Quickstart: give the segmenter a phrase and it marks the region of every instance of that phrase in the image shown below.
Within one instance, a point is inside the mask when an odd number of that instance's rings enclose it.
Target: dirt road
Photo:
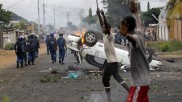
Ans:
[[[13,66],[8,67],[6,68],[0,69],[0,102],[2,101],[4,96],[8,96],[11,102],[105,102],[105,92],[103,88],[102,81],[102,76],[98,74],[88,73],[89,72],[82,69],[94,70],[92,69],[98,69],[92,66],[91,66],[84,61],[82,65],[76,66],[73,62],[73,55],[68,52],[64,65],[59,64],[58,62],[53,64],[50,60],[50,56],[49,56],[44,53],[36,60],[36,65],[32,65],[24,68],[17,69]],[[182,102],[182,71],[180,67],[170,63],[164,62],[164,66],[162,70],[163,71],[151,72],[151,85],[149,94],[150,102]],[[112,78],[111,83],[113,102],[125,102],[127,96],[127,92]],[[78,79],[67,78],[68,73],[79,73]],[[123,76],[129,85],[129,72],[125,73],[119,73]],[[75,71],[68,70],[68,66],[72,65],[78,67]],[[50,70],[55,70],[59,73],[52,75]]]

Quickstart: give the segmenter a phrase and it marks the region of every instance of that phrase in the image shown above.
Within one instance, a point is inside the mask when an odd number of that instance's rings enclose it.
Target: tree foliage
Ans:
[[[150,3],[148,1],[147,7],[147,11],[151,10],[150,9]]]
[[[81,22],[85,22],[89,24],[95,24],[98,20],[98,19],[96,15],[92,15],[92,9],[90,7],[89,11],[89,15],[81,20],[83,21]]]
[[[11,12],[10,12],[6,10],[2,9],[2,4],[0,4],[0,27],[5,27],[3,26],[9,24],[9,23],[11,19]]]
[[[11,13],[11,20],[16,21],[20,21],[25,23],[29,23],[30,22],[26,19],[20,16],[19,16],[16,14],[12,12]]]
[[[159,22],[152,16],[152,14],[156,17],[158,17],[160,13],[160,9],[158,8],[153,8],[148,11],[144,12],[142,12],[141,17],[141,18],[145,26],[149,26],[149,24],[155,24]]]
[[[125,17],[126,16],[131,15],[131,13],[129,9],[129,6],[128,5],[130,0],[102,0],[102,2],[104,6],[105,9],[107,9],[107,13],[106,14],[108,22],[113,26],[115,26],[119,24],[121,19]]]

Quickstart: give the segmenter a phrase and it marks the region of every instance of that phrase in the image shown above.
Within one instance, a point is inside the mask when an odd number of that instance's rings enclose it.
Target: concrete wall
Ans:
[[[169,27],[168,29],[166,18],[167,12],[165,8],[163,8],[162,7],[161,12],[158,18],[159,22],[158,27],[158,31],[157,36],[158,40],[165,41],[169,41],[169,36],[170,38],[169,33]]]
[[[171,33],[174,34],[174,39],[172,40],[181,41],[182,41],[182,20],[178,19],[174,20],[173,32]]]
[[[7,43],[15,43],[17,39],[15,31],[8,31],[10,32],[5,32],[3,35],[3,49]]]

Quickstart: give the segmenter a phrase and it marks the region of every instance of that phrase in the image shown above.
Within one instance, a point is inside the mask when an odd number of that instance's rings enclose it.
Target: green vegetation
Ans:
[[[104,6],[105,9],[107,9],[106,17],[110,25],[111,24],[113,26],[119,25],[120,24],[120,20],[125,17],[129,15],[131,15],[131,13],[129,9],[129,6],[128,5],[130,0],[102,0],[102,2]]]
[[[8,96],[4,96],[2,99],[2,102],[10,102],[10,98]]]
[[[2,29],[5,25],[9,24],[9,23],[11,19],[11,12],[10,12],[1,8],[4,6],[1,4],[0,5],[0,26]]]
[[[0,84],[8,84],[9,83],[8,80],[1,80],[0,78]]]
[[[53,82],[57,82],[60,77],[57,75],[41,75],[40,82],[44,83]]]
[[[14,50],[14,43],[7,43],[5,46],[5,50]]]
[[[182,50],[182,42],[174,41],[170,41],[172,42],[151,42],[147,43],[147,46],[152,48],[158,51],[167,52],[177,51]]]
[[[89,24],[95,24],[98,20],[97,16],[95,14],[93,17],[92,13],[92,9],[90,7],[89,11],[89,15],[81,20],[83,21],[81,22],[85,22]]]
[[[141,14],[141,18],[144,23],[145,26],[149,26],[149,24],[157,24],[158,22],[152,15],[152,14],[156,17],[158,17],[160,13],[160,9],[158,8],[153,8],[151,9],[147,10],[149,11],[143,12]]]
[[[16,14],[12,12],[11,13],[11,20],[16,21],[20,21],[24,23],[29,23],[29,21],[22,17],[17,15],[18,14]]]

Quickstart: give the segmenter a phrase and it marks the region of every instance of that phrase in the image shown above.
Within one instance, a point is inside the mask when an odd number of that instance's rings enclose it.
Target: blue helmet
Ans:
[[[53,37],[54,35],[53,31],[52,33],[51,31],[50,36]]]

